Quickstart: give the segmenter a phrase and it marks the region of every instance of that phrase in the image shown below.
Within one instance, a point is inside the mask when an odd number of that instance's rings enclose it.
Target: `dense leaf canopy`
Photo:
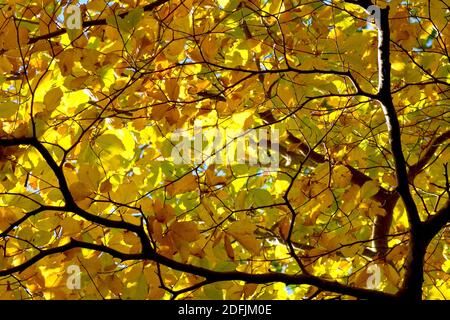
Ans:
[[[326,0],[142,0],[108,1],[0,0],[0,299],[324,299],[337,298],[352,299],[450,299],[450,187],[448,165],[450,157],[450,2],[446,0]],[[259,150],[248,148],[239,156],[236,138],[266,131],[266,139],[259,137]],[[196,151],[190,161],[176,161],[180,137],[188,140]],[[241,161],[257,154],[279,158],[276,163]],[[76,265],[81,274],[79,286],[70,286],[70,268]],[[79,29],[70,27],[68,21],[76,21],[78,10],[83,21]],[[238,157],[217,160],[221,151]]]

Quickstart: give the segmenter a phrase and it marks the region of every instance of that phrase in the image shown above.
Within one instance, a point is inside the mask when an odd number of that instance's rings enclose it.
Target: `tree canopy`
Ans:
[[[450,299],[450,188],[448,163],[450,158],[450,2],[446,0],[286,0],[142,0],[108,1],[0,0],[0,299]],[[194,153],[179,159],[181,141]],[[235,143],[239,137],[248,137],[242,146]],[[269,163],[254,155],[277,160]],[[253,150],[251,141],[260,143]]]

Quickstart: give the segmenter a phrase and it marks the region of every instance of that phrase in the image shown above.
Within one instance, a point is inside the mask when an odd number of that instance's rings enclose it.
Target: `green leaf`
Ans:
[[[268,206],[273,204],[273,201],[272,196],[267,190],[263,189],[255,189],[250,191],[250,195],[253,202],[256,206]]]
[[[141,20],[143,12],[143,8],[137,8],[130,11],[125,18],[125,19],[127,23],[130,28],[135,28]]]
[[[141,300],[145,299],[147,297],[149,288],[145,278],[145,275],[142,273],[136,280],[129,283],[125,286],[124,295],[125,299]]]
[[[135,28],[140,21],[143,13],[143,8],[137,8],[132,10],[123,18],[122,18],[116,15],[113,15],[106,18],[107,25],[108,24],[119,29],[121,32],[127,34],[131,32],[133,28]]]
[[[20,105],[11,101],[9,101],[0,104],[0,118],[8,118],[14,115],[19,109],[19,107]]]
[[[360,192],[361,198],[366,199],[367,199],[373,196],[378,192],[379,188],[379,183],[376,181],[371,180],[369,181],[368,181],[361,187]]]
[[[211,300],[222,300],[223,298],[223,294],[222,290],[215,287],[215,285],[208,285],[203,288],[203,291],[206,297]]]
[[[111,154],[119,154],[124,151],[126,150],[125,147],[122,142],[116,135],[112,134],[105,134],[103,135],[102,135],[96,139],[96,145],[100,147],[101,149],[106,151]]]

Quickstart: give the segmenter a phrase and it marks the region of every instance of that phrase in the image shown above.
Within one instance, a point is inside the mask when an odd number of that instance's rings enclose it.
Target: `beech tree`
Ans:
[[[450,158],[450,2],[446,0],[323,0],[197,0],[53,1],[1,0],[0,5],[0,299],[450,299],[450,188],[448,163]],[[179,157],[181,144],[193,152]],[[239,145],[235,143],[239,137],[248,139]]]

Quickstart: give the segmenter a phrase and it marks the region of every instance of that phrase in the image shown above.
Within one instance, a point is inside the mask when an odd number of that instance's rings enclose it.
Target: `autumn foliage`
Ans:
[[[448,163],[450,159],[450,4],[448,0],[387,1],[365,0],[219,0],[31,1],[0,0],[0,299],[356,299],[450,299],[450,188]],[[276,167],[239,161],[214,162],[210,150],[190,162],[173,161],[179,134],[191,137],[211,129],[244,134],[256,130],[279,131],[279,145],[269,139],[265,153],[280,156]],[[82,24],[78,30],[66,26],[68,4],[80,8]],[[204,133],[201,148],[216,142],[228,153],[226,138]],[[68,267],[79,267],[80,286],[70,287]],[[367,9],[373,4],[380,14],[371,17]]]

